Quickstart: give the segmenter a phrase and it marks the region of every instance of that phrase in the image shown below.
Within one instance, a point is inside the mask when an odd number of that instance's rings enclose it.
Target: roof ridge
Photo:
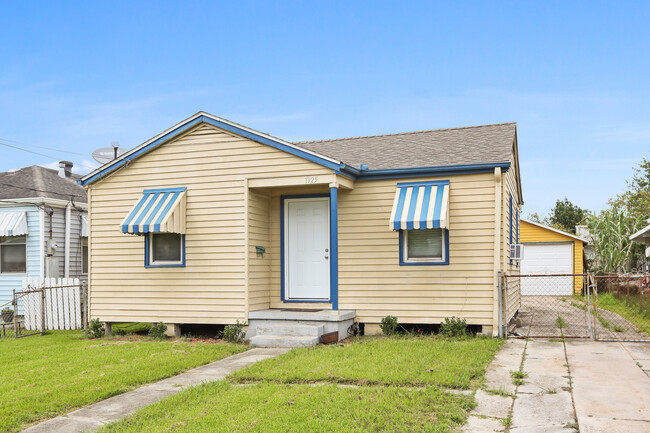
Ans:
[[[34,166],[31,166],[35,185],[35,188],[39,190],[36,194],[40,197],[42,193],[40,191],[42,191],[46,189],[45,184],[43,180],[41,172],[39,169],[40,167],[36,165],[32,165]]]
[[[516,122],[505,122],[501,123],[458,127],[423,130],[406,132],[395,133],[385,134],[379,134],[363,136],[346,137],[342,138],[326,139],[299,141],[291,142],[294,144],[309,143],[339,141],[344,140],[359,139],[391,136],[404,135],[424,133],[432,132],[445,131],[478,128],[497,126],[512,125],[516,125]]]

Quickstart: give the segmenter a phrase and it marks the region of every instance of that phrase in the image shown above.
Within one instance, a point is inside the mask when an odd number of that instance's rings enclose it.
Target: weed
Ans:
[[[229,342],[234,343],[241,343],[244,339],[245,335],[245,331],[243,330],[244,324],[243,322],[241,323],[237,320],[236,324],[226,325],[223,332],[223,339]]]
[[[496,395],[504,397],[514,397],[514,395],[505,391],[501,386],[498,390],[490,389],[486,389],[485,392],[492,395]]]
[[[105,332],[104,326],[102,322],[97,318],[91,320],[88,327],[84,332],[85,336],[88,338],[100,338],[104,336]]]
[[[516,379],[522,379],[528,377],[528,375],[526,372],[520,371],[510,371],[511,378],[512,377]]]
[[[162,322],[158,322],[158,323],[153,324],[150,329],[148,335],[153,338],[156,339],[161,340],[165,339],[165,332],[167,329],[167,325]]]
[[[506,417],[508,418],[501,419],[501,423],[507,428],[511,426],[512,422],[512,420],[511,416]]]
[[[547,341],[552,342],[566,342],[566,339],[564,338],[551,338]]]
[[[626,330],[626,329],[620,326],[616,325],[614,327],[614,331],[617,332],[625,332]]]
[[[449,318],[445,318],[443,322],[440,327],[440,333],[447,336],[452,337],[461,337],[467,335],[467,324],[465,319],[454,317]]]
[[[397,317],[388,315],[390,316],[383,317],[381,321],[380,327],[384,335],[390,336],[395,334],[398,326]]]
[[[519,386],[524,384],[525,383],[523,379],[513,379],[512,382],[514,385]]]
[[[562,329],[566,327],[566,323],[562,317],[560,316],[558,316],[556,320],[556,324],[558,328]]]
[[[587,309],[587,308],[586,304],[579,304],[573,301],[571,301],[570,304],[571,305],[576,308],[586,311]]]
[[[598,315],[598,319],[602,326],[610,330],[612,330],[612,326],[610,322],[602,317],[603,316]]]
[[[563,302],[566,302],[566,297],[562,297],[559,299]]]

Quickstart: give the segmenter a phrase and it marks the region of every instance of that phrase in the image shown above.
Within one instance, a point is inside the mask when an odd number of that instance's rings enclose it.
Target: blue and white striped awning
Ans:
[[[28,234],[28,230],[26,212],[0,212],[0,236],[4,237],[11,236],[19,236]]]
[[[439,228],[448,229],[449,181],[437,181],[435,182],[398,183],[390,219],[390,229],[397,230],[430,229]]]
[[[186,187],[178,188],[151,189],[143,191],[143,195],[133,207],[121,224],[122,233],[139,234],[164,232],[185,234],[185,203]]]

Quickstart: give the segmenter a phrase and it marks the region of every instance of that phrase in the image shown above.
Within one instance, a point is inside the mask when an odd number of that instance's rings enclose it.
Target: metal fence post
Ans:
[[[18,332],[17,323],[18,325],[17,317],[18,313],[17,309],[17,305],[18,303],[16,297],[16,291],[17,290],[13,289],[13,298],[12,303],[14,312],[13,317],[14,337],[14,338],[18,338]]]
[[[45,317],[46,308],[45,307],[46,298],[45,294],[45,290],[43,287],[41,290],[41,333],[44,334],[46,330],[45,327],[46,322]]]
[[[503,339],[504,335],[504,328],[503,324],[504,320],[503,314],[504,310],[503,301],[504,298],[502,288],[503,290],[502,277],[502,272],[500,269],[498,272],[498,336]]]

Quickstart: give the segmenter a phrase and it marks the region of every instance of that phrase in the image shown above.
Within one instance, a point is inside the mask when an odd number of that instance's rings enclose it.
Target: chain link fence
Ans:
[[[502,281],[502,296],[504,308],[504,321],[507,325],[506,335],[521,337],[560,338],[591,338],[602,341],[650,341],[650,274],[635,274],[595,276],[588,273],[583,274],[529,275],[504,275]]]
[[[70,279],[26,279],[22,289],[13,291],[12,301],[0,306],[0,341],[11,338],[19,338],[43,333],[49,330],[65,330],[82,329],[87,326],[88,289],[86,282]]]

